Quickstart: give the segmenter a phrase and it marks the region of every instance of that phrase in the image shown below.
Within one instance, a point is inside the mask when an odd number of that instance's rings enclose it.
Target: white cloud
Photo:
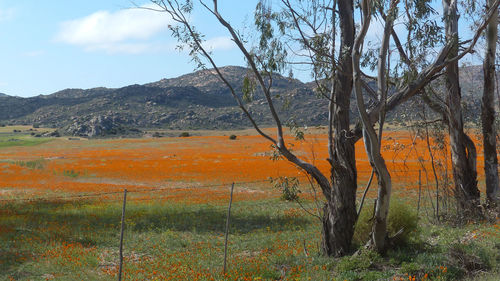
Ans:
[[[3,21],[7,21],[13,19],[15,15],[15,9],[13,8],[8,8],[6,9],[0,9],[0,22]]]
[[[155,50],[157,48],[153,44],[143,43],[105,43],[101,44],[96,44],[85,47],[87,51],[104,51],[109,54],[125,53],[128,54],[138,54],[143,53],[149,51]]]
[[[232,41],[230,37],[214,37],[203,42],[203,47],[210,51],[217,50],[228,50],[233,48],[237,45]]]
[[[23,53],[24,56],[31,57],[36,57],[41,56],[45,54],[45,51],[43,50],[33,50],[35,51],[30,51]]]
[[[60,28],[55,37],[56,41],[83,47],[87,51],[103,50],[110,53],[140,53],[149,49],[149,44],[143,42],[161,32],[167,30],[167,25],[173,23],[169,16],[163,13],[142,9],[135,8],[120,10],[115,12],[103,11],[98,11],[85,17],[60,23]]]

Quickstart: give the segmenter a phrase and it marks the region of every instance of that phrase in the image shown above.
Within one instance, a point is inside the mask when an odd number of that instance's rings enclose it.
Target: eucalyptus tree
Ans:
[[[476,149],[474,143],[464,132],[461,98],[461,92],[459,80],[459,72],[458,59],[447,65],[445,73],[446,97],[446,115],[448,122],[452,163],[453,176],[455,184],[455,195],[460,208],[463,212],[476,209],[479,204],[479,200],[480,194],[477,185]],[[443,0],[443,18],[445,25],[445,33],[447,42],[454,42],[454,46],[450,51],[448,55],[450,59],[458,55],[459,50],[458,3],[454,0]]]
[[[424,101],[434,110],[442,115],[444,121],[448,126],[451,150],[455,197],[459,208],[459,215],[476,217],[480,215],[480,194],[477,179],[477,154],[475,144],[464,131],[464,123],[462,113],[462,104],[458,62],[463,56],[464,52],[460,50],[462,46],[459,37],[459,6],[456,0],[443,0],[443,20],[445,27],[445,39],[454,44],[448,55],[448,63],[445,73],[445,99],[440,99],[434,91],[423,94]],[[495,72],[491,68],[491,62],[492,56],[489,49],[497,47],[488,39],[487,57],[484,63],[485,82],[482,109],[482,118],[485,154],[485,172],[487,176],[487,193],[491,193],[495,185],[498,191],[498,173],[496,169],[496,142],[495,137],[491,141],[491,133],[494,133],[494,111],[492,98],[495,79],[494,78]],[[476,19],[477,28],[471,44],[465,51],[470,52],[480,37],[483,30],[488,27],[488,34],[491,34],[493,27],[497,25],[499,1],[489,1],[489,4],[480,15],[480,19]],[[475,1],[464,1],[463,9],[467,12],[478,11]]]
[[[495,112],[494,102],[495,100],[494,95],[497,84],[495,63],[496,61],[496,51],[498,36],[498,10],[495,9],[491,19],[486,30],[486,47],[483,65],[484,81],[483,93],[481,107],[481,118],[483,139],[484,159],[484,164],[487,200],[490,205],[496,205],[498,200],[499,192],[498,160],[497,156],[496,145]],[[487,0],[487,7],[493,6],[494,1],[492,0]]]
[[[349,252],[355,224],[357,220],[356,204],[357,176],[354,141],[350,132],[350,126],[351,122],[350,109],[353,86],[352,55],[355,33],[353,0],[317,1],[299,1],[281,0],[283,7],[282,12],[276,15],[275,19],[279,26],[283,26],[282,35],[288,35],[286,39],[290,42],[297,42],[301,50],[305,52],[306,62],[301,62],[311,66],[311,73],[317,86],[316,90],[320,95],[328,100],[328,133],[328,161],[330,165],[330,181],[321,188],[327,192],[326,200],[323,210],[322,249],[326,255],[342,256]],[[340,43],[335,39],[340,32]]]
[[[220,70],[212,55],[203,46],[203,35],[187,20],[194,7],[191,0],[150,0],[158,7],[153,9],[169,14],[176,23],[168,26],[183,48],[188,48],[193,59],[200,66],[208,63],[226,86],[256,131],[276,148],[280,155],[310,175],[320,188],[325,201],[322,217],[322,249],[325,255],[341,256],[349,253],[357,216],[356,203],[357,178],[354,144],[364,136],[367,151],[379,183],[379,197],[376,204],[376,215],[370,244],[383,253],[387,244],[386,221],[391,188],[391,179],[380,152],[380,145],[385,112],[392,110],[405,101],[421,92],[428,83],[437,78],[444,67],[451,62],[459,59],[472,50],[470,46],[452,59],[448,55],[458,42],[446,42],[433,59],[425,58],[430,62],[412,67],[412,75],[388,75],[389,69],[386,64],[390,38],[399,38],[393,28],[394,20],[400,16],[400,9],[408,15],[429,4],[430,0],[408,0],[398,6],[399,1],[363,0],[360,7],[364,16],[360,20],[362,28],[357,37],[354,10],[354,0],[276,0],[280,5],[279,10],[273,10],[266,0],[259,0],[255,14],[255,22],[259,37],[258,47],[250,46],[226,19],[219,9],[217,0],[207,2],[199,0],[199,4],[225,29],[244,57],[252,74],[245,78],[242,96]],[[283,122],[276,108],[276,97],[272,95],[273,74],[285,71],[289,66],[300,62],[289,60],[289,53],[305,55],[316,83],[318,94],[328,100],[328,148],[330,175],[326,175],[314,165],[296,155],[287,145]],[[365,56],[362,51],[367,49],[365,37],[370,20],[375,14],[384,20],[384,34],[376,65],[378,65],[377,90],[372,89],[364,79],[370,76],[363,73],[361,58]],[[246,107],[244,98],[249,96],[258,86],[264,96],[276,128],[275,135],[264,132]],[[407,41],[415,40],[419,35],[424,47],[433,42],[424,30],[429,27],[424,24],[417,28],[419,32],[407,33]],[[349,113],[354,84],[361,120],[354,126],[350,125],[355,122]],[[367,93],[374,93],[375,98],[373,106],[365,107],[362,89]],[[401,57],[414,58],[405,54],[402,46],[398,49]],[[390,97],[386,86],[389,82],[393,89]],[[378,135],[373,127],[378,121],[379,125]],[[422,21],[428,18],[428,13],[418,19]],[[340,32],[340,42],[336,39]]]
[[[350,128],[349,108],[352,89],[352,68],[351,53],[355,32],[353,9],[354,4],[352,0],[325,1],[297,1],[293,3],[283,0],[282,2],[287,12],[286,17],[292,21],[287,24],[270,9],[264,1],[260,1],[256,10],[255,21],[260,37],[258,48],[247,47],[243,39],[218,10],[218,2],[214,0],[210,6],[201,0],[200,3],[226,30],[245,58],[253,75],[246,77],[243,96],[248,96],[256,84],[260,88],[266,99],[269,111],[273,118],[276,129],[276,135],[272,136],[264,132],[247,109],[243,99],[220,70],[210,53],[203,46],[202,36],[188,20],[187,15],[193,10],[193,3],[189,1],[154,1],[160,11],[166,12],[179,24],[170,26],[173,34],[183,46],[189,48],[194,61],[202,66],[202,58],[206,59],[229,90],[241,109],[259,134],[270,142],[284,158],[309,174],[319,186],[326,202],[323,209],[322,250],[326,255],[341,256],[349,253],[357,216],[355,203],[356,199],[357,173],[356,175],[354,143]],[[314,165],[298,157],[286,144],[282,121],[278,115],[271,92],[274,73],[284,70],[286,50],[280,36],[276,36],[275,28],[279,29],[278,34],[284,34],[288,27],[298,31],[302,38],[302,44],[312,51],[313,64],[317,77],[329,79],[329,103],[328,142],[329,162],[331,166],[330,180]],[[336,56],[335,41],[335,19],[337,10],[339,14],[341,41],[341,52],[337,61]],[[310,5],[309,17],[299,14],[297,9],[301,4]],[[305,35],[301,27],[306,24],[313,32],[312,36]],[[321,93],[325,95],[324,85],[318,85]],[[315,21],[308,21],[312,17]]]
[[[389,15],[385,19],[384,31],[382,36],[382,40],[379,52],[377,67],[377,93],[378,101],[381,105],[378,121],[379,125],[379,131],[378,135],[370,119],[366,109],[362,91],[361,58],[361,49],[370,25],[372,12],[371,10],[372,6],[369,0],[363,0],[360,5],[363,17],[362,25],[355,41],[352,61],[353,65],[354,81],[357,105],[363,126],[363,132],[366,152],[377,176],[378,182],[378,195],[375,207],[374,220],[370,243],[380,252],[385,251],[387,239],[387,220],[392,186],[391,177],[381,153],[382,132],[385,115],[385,106],[387,102],[387,60],[389,49],[390,36],[397,11],[396,11],[399,0],[390,0]]]

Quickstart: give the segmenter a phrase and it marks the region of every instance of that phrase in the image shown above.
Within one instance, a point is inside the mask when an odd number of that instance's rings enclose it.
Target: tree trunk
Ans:
[[[386,166],[385,161],[380,152],[380,143],[381,139],[377,136],[364,103],[361,82],[360,60],[361,56],[361,46],[369,28],[371,16],[371,2],[368,0],[362,0],[361,5],[363,19],[363,23],[355,41],[352,53],[353,74],[356,99],[359,113],[362,121],[366,152],[377,176],[379,188],[375,213],[375,219],[371,235],[369,246],[375,248],[380,253],[385,252],[387,243],[387,233],[386,229],[387,223],[387,219],[391,190],[391,176]],[[392,20],[386,20],[384,31],[384,36],[380,50],[377,80],[379,102],[385,102],[386,68],[385,60],[387,55],[390,31],[392,27]],[[391,0],[391,14],[390,18],[393,19],[392,14],[398,1]],[[380,117],[386,108],[382,108]],[[382,120],[379,117],[379,123],[383,124]]]
[[[396,7],[399,0],[391,0],[390,9],[385,21],[384,33],[381,47],[379,51],[377,85],[378,99],[382,106],[379,116],[379,133],[377,143],[374,143],[374,133],[368,134],[370,141],[370,149],[366,152],[370,152],[378,181],[378,192],[375,210],[371,241],[379,253],[384,253],[387,247],[386,243],[388,239],[387,230],[387,221],[389,209],[391,192],[392,188],[391,177],[380,151],[382,139],[383,126],[385,117],[385,105],[387,102],[387,58],[389,47],[390,35],[393,28],[393,22],[396,16]]]
[[[324,253],[330,256],[343,256],[350,252],[351,243],[357,218],[356,209],[356,200],[357,178],[354,142],[348,135],[350,131],[350,121],[349,114],[353,80],[352,75],[352,63],[351,52],[354,40],[355,29],[353,17],[353,0],[338,0],[341,35],[341,51],[333,96],[333,117],[332,121],[334,133],[333,140],[333,154],[331,159],[332,189],[331,200],[325,204],[323,212],[323,241],[322,245]]]
[[[458,60],[449,64],[446,68],[446,77],[447,99],[448,106],[447,111],[447,118],[449,122],[449,131],[453,173],[455,185],[455,195],[461,215],[468,216],[476,214],[480,194],[477,185],[476,159],[474,142],[469,142],[468,136],[464,132],[461,104],[461,92],[459,84],[459,73]],[[447,41],[451,41],[455,43],[448,56],[451,58],[457,56],[458,52],[458,28],[457,1],[443,0],[443,7],[445,20],[446,36]]]
[[[495,70],[496,48],[498,25],[498,10],[497,9],[491,19],[486,31],[487,37],[487,46],[485,58],[483,65],[484,77],[484,90],[482,98],[481,111],[482,130],[483,136],[484,158],[484,165],[486,185],[487,205],[496,205],[498,198],[499,189],[498,162],[496,148],[496,131],[494,125],[495,120],[494,95],[496,80]],[[488,7],[495,1],[489,0]]]

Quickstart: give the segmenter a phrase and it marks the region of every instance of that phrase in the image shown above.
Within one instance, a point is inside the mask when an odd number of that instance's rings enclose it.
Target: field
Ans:
[[[233,132],[195,132],[199,136],[179,137],[92,140],[60,138],[38,138],[31,136],[33,128],[21,127],[14,134],[12,126],[0,129],[0,280],[110,280],[116,278],[118,269],[118,250],[123,189],[128,190],[124,247],[124,280],[406,280],[477,278],[494,281],[500,269],[500,221],[454,227],[444,223],[434,224],[433,211],[435,188],[434,167],[442,186],[450,184],[448,155],[446,148],[433,154],[434,168],[424,140],[407,131],[390,131],[384,136],[383,149],[394,183],[394,200],[416,212],[419,195],[419,170],[421,174],[420,231],[410,243],[391,251],[384,258],[367,251],[350,258],[334,259],[319,256],[320,222],[314,215],[318,212],[314,193],[303,173],[284,160],[272,161],[273,151],[268,142],[250,130]],[[289,144],[298,155],[317,165],[327,174],[326,136],[323,129],[309,129],[303,142],[290,138]],[[302,205],[282,200],[280,191],[268,179],[287,176],[299,178]],[[223,276],[224,233],[230,186],[235,183],[229,239],[228,272]],[[361,141],[356,146],[360,197],[371,173]],[[478,171],[482,171],[481,148],[478,144]],[[372,186],[368,198],[374,198],[376,190]],[[446,200],[446,189],[441,189],[441,200]],[[236,140],[229,140],[229,134],[237,134]],[[367,208],[373,207],[373,200],[368,199]],[[438,146],[437,141],[430,141],[431,146]],[[442,211],[450,211],[451,205]]]

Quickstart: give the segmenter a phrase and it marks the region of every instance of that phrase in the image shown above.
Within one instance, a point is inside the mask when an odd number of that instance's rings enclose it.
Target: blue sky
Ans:
[[[175,50],[176,43],[166,26],[171,22],[166,14],[130,8],[134,6],[130,0],[82,0],[78,1],[58,0],[20,0],[16,1],[0,0],[0,92],[23,97],[52,93],[67,88],[119,87],[137,83],[141,84],[178,76],[192,71],[194,67],[186,53]],[[192,16],[191,20],[206,36],[208,46],[212,49],[218,65],[245,65],[242,56],[228,37],[227,33],[219,26],[210,14],[198,10]],[[253,23],[253,13],[257,0],[219,0],[219,11],[244,34],[249,33]],[[374,24],[369,36],[376,39],[377,35],[381,30],[381,25]],[[308,73],[298,73],[297,79],[308,80]],[[138,5],[147,5],[148,1],[135,0]]]
[[[0,92],[24,97],[50,93],[67,88],[120,87],[136,83],[141,84],[165,78],[175,77],[193,70],[193,65],[186,54],[175,50],[176,43],[166,26],[171,22],[166,14],[129,8],[134,6],[129,0],[91,0],[79,1],[57,0],[42,1],[38,0],[22,0],[14,1],[0,0]],[[224,65],[232,64],[243,65],[243,60],[226,35],[213,21],[205,21],[207,14],[194,14],[191,19],[207,36],[209,43],[219,64]],[[229,19],[241,28],[252,23],[252,14],[256,1],[239,1],[238,6],[232,1],[222,1],[221,12],[228,15]],[[143,5],[149,2],[137,0],[136,4]]]

